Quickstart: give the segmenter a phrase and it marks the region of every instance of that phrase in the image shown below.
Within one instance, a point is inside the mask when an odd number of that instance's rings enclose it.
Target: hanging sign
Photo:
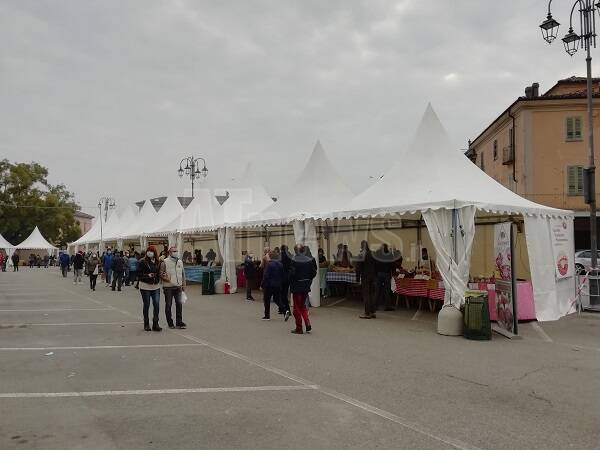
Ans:
[[[571,220],[561,219],[550,219],[551,231],[551,238],[555,267],[555,275],[557,279],[572,277],[574,273],[574,256],[570,250],[570,239],[574,236],[573,223]]]
[[[512,223],[507,222],[494,225],[494,250],[496,278],[495,287],[497,322],[498,326],[517,335],[516,305],[515,290],[515,279],[514,275]]]

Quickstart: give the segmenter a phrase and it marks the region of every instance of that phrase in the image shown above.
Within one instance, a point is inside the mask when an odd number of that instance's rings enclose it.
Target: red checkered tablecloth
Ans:
[[[445,296],[445,290],[443,282],[435,280],[421,280],[410,278],[394,278],[393,282],[395,286],[394,291],[397,294],[413,297],[419,297],[428,298],[434,300],[444,300]]]

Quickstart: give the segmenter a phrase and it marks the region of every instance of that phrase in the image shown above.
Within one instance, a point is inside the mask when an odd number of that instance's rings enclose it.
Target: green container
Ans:
[[[215,276],[213,271],[207,271],[202,273],[202,295],[211,295],[215,294]]]
[[[491,323],[489,317],[488,300],[486,291],[467,291],[465,300],[464,315],[464,337],[473,340],[491,340]]]

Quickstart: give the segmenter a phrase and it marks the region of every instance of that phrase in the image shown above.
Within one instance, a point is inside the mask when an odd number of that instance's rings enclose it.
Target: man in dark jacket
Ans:
[[[254,301],[254,298],[252,296],[252,285],[256,277],[257,273],[256,267],[253,258],[251,254],[247,254],[244,260],[244,275],[246,279],[246,301]]]
[[[382,244],[380,248],[374,254],[376,275],[375,298],[375,307],[381,306],[383,302],[385,311],[390,311],[395,309],[391,306],[391,280],[393,269],[393,255],[387,244]]]
[[[303,320],[306,327],[306,332],[310,334],[312,327],[308,315],[308,310],[306,305],[306,301],[311,288],[312,281],[317,274],[317,265],[315,259],[308,256],[304,245],[298,245],[296,254],[292,259],[290,270],[290,286],[292,294],[294,307],[293,312],[296,324],[296,328],[290,332],[294,334],[303,334]]]
[[[280,301],[280,313],[285,315],[284,316],[285,321],[287,321],[291,315],[289,299],[290,282],[289,278],[289,274],[291,266],[292,260],[287,245],[281,245],[281,253],[280,260],[283,266],[283,274],[281,290]]]
[[[103,270],[105,275],[106,286],[108,287],[111,283],[112,269],[113,254],[110,248],[108,248],[106,252],[102,257]]]
[[[113,273],[112,282],[112,291],[115,291],[115,287],[118,286],[118,291],[120,291],[123,283],[123,278],[125,270],[125,263],[126,265],[122,250],[112,258],[111,267]]]
[[[275,258],[274,252],[271,252],[270,259],[265,268],[262,283],[264,307],[264,316],[261,320],[270,320],[270,308],[271,298],[279,307],[280,303],[280,296],[283,277],[283,264]]]
[[[371,251],[367,241],[361,241],[361,251],[357,258],[356,269],[357,278],[361,284],[361,290],[364,303],[365,313],[359,317],[365,319],[371,319],[376,317],[375,297],[374,296],[376,275],[375,260]]]
[[[81,251],[75,254],[73,258],[74,280],[74,284],[82,284],[82,274],[85,261]]]

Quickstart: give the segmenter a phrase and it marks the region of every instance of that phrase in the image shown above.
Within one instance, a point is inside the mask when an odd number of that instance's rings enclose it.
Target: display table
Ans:
[[[212,266],[214,267],[195,265],[184,266],[184,269],[186,282],[193,282],[202,283],[202,277],[204,272],[213,272],[215,279],[219,279],[221,275],[222,267],[220,266]]]
[[[397,295],[396,302],[396,307],[398,306],[399,296],[402,295],[406,297],[406,306],[409,307],[408,297],[419,298],[419,308],[421,308],[422,300],[425,299],[429,301],[429,307],[432,312],[435,308],[434,301],[443,301],[445,296],[444,282],[436,280],[426,280],[411,278],[399,278],[393,277],[391,283],[391,290]]]
[[[533,292],[533,288],[530,281],[522,280],[524,281],[517,281],[517,316],[519,321],[532,320],[536,320],[536,316]],[[495,284],[475,283],[469,283],[468,287],[471,289],[484,290],[488,292],[488,301],[490,316],[490,320],[497,321]]]
[[[326,275],[326,282],[342,282],[352,284],[357,284],[356,272],[339,272],[329,271]]]

